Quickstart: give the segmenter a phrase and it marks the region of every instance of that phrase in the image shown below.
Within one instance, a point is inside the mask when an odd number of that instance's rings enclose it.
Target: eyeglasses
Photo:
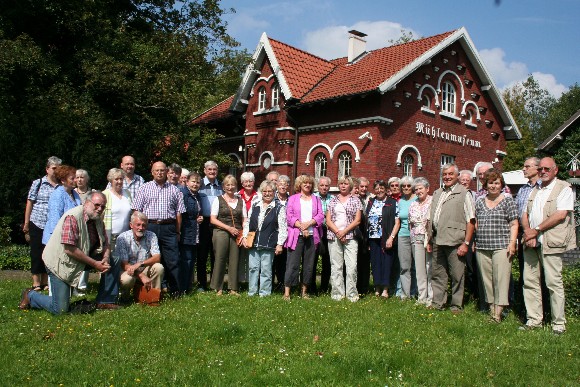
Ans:
[[[404,188],[410,188],[413,186],[410,184],[405,184],[401,186]]]
[[[538,167],[537,170],[539,172],[549,172],[555,168],[553,167]]]
[[[89,200],[89,202],[91,202],[96,209],[101,208],[105,208],[106,204],[95,203],[95,202]]]
[[[393,187],[399,187],[399,184],[391,184],[388,186]]]

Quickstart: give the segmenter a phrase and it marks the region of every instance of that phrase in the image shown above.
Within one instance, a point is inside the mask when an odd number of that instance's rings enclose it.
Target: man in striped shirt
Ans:
[[[179,282],[179,249],[178,245],[181,227],[181,214],[186,212],[182,194],[177,187],[167,181],[167,165],[160,161],[153,164],[152,171],[153,181],[144,184],[137,193],[132,205],[133,209],[144,213],[148,219],[148,229],[157,235],[161,253],[161,262],[165,269],[166,277],[171,295],[177,298],[181,293]]]

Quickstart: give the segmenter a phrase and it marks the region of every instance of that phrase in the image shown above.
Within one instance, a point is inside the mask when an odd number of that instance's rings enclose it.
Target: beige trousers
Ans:
[[[487,303],[503,306],[509,306],[508,296],[511,270],[511,263],[508,258],[507,253],[507,249],[489,250],[476,249],[476,255],[477,263],[483,284],[485,299]]]
[[[147,266],[144,271],[145,275],[152,280],[152,287],[154,288],[161,289],[161,283],[163,278],[164,270],[164,266],[160,263],[156,263],[151,266]],[[120,283],[122,296],[126,298],[130,293],[139,277],[135,276],[131,276],[126,271],[121,274]]]
[[[565,328],[566,321],[564,311],[565,300],[562,276],[562,263],[561,254],[543,254],[541,248],[525,248],[524,253],[524,286],[523,290],[525,306],[527,311],[528,325],[542,325],[543,315],[541,288],[540,278],[541,270],[543,270],[546,285],[549,291],[553,328]]]

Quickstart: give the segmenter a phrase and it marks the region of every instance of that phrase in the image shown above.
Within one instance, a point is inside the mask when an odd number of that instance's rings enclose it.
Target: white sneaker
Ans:
[[[71,295],[81,297],[86,295],[86,289],[82,289],[74,288]]]

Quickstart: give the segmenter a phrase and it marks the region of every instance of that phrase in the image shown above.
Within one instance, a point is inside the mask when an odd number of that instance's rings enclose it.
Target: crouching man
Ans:
[[[161,255],[157,237],[153,232],[147,231],[148,219],[144,213],[135,210],[132,215],[130,221],[130,230],[124,232],[119,235],[116,242],[115,255],[118,260],[122,263],[123,272],[120,279],[121,285],[121,297],[124,301],[129,299],[131,290],[137,284],[141,283],[148,292],[152,288],[160,290],[164,272],[164,268],[160,262]]]

